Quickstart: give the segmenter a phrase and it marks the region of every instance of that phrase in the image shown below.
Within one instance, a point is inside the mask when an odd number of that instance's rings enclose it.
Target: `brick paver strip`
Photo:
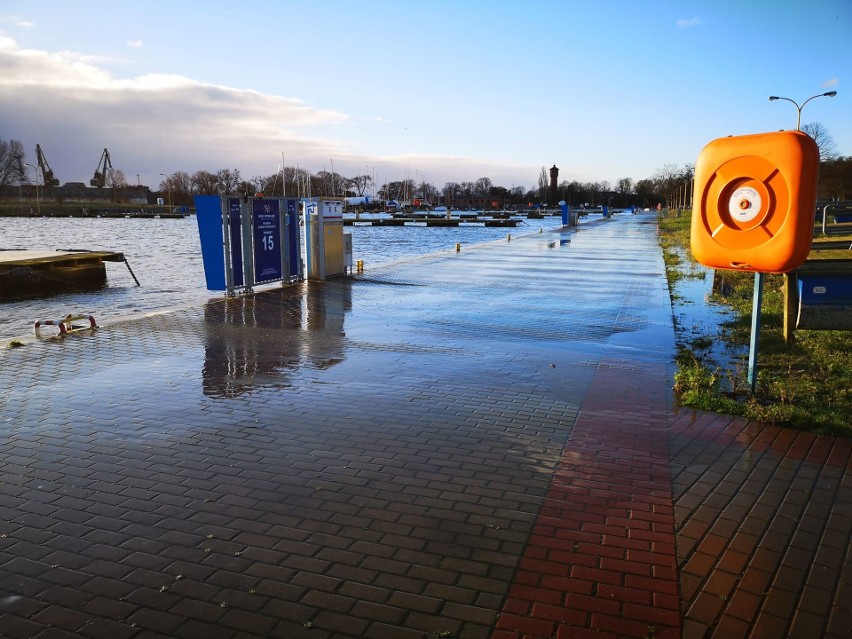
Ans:
[[[671,474],[668,459],[668,403],[664,397],[647,392],[647,388],[665,387],[665,366],[627,367],[604,361],[591,385],[540,514],[518,573],[492,638],[582,636],[581,629],[596,631],[598,637],[636,636],[679,637],[680,621]]]
[[[542,234],[370,269],[362,278],[287,288],[124,323],[0,353],[0,560],[0,633],[12,637],[221,637],[483,639],[633,636],[848,636],[852,582],[849,443],[671,407],[672,320],[653,214],[620,217],[567,234]]]

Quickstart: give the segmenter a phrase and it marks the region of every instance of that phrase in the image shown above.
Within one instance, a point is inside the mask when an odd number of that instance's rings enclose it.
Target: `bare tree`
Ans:
[[[493,186],[493,183],[491,179],[486,177],[482,177],[477,180],[475,184],[475,191],[479,194],[488,195]]]
[[[128,183],[125,173],[119,169],[111,168],[107,170],[106,181],[107,186],[114,189],[127,187]]]
[[[347,189],[351,189],[358,196],[364,196],[373,184],[373,180],[372,176],[366,174],[353,177],[346,180],[345,185]]]
[[[826,128],[821,123],[815,122],[804,125],[801,130],[810,136],[816,143],[819,150],[820,161],[824,161],[837,158],[836,145],[832,137]]]
[[[216,174],[218,189],[220,194],[228,194],[234,192],[242,181],[239,169],[220,169]]]
[[[191,182],[197,194],[210,195],[218,193],[218,179],[216,174],[203,170],[201,170],[192,175]]]
[[[105,185],[112,190],[112,201],[119,202],[119,195],[118,190],[126,187],[128,183],[125,175],[122,170],[111,167],[107,169],[105,179]]]
[[[166,188],[170,190],[173,204],[191,205],[194,185],[193,177],[184,171],[177,171],[169,176],[165,184]],[[161,183],[161,191],[164,190]]]
[[[622,178],[617,181],[616,192],[621,196],[627,196],[632,192],[633,188],[633,180],[630,178]]]
[[[437,188],[433,184],[423,181],[420,185],[419,190],[421,197],[425,202],[432,203],[437,203],[440,194]]]
[[[542,165],[538,180],[537,186],[538,190],[538,196],[542,202],[546,201],[550,182],[549,175],[547,169]]]
[[[651,179],[653,183],[655,192],[659,202],[665,202],[667,198],[672,198],[681,188],[687,188],[694,175],[694,166],[689,164],[678,167],[677,165],[667,164],[656,172]]]
[[[4,140],[0,139],[0,186],[7,186],[27,181],[24,165],[25,154],[23,145],[20,141],[12,139],[8,143]]]
[[[259,181],[257,189],[266,196],[281,196],[283,193],[283,189],[281,171],[275,173],[264,177],[258,176],[254,179]]]

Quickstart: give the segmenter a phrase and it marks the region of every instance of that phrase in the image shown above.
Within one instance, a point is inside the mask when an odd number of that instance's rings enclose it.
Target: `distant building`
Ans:
[[[559,201],[559,197],[557,185],[558,181],[558,174],[559,170],[554,163],[549,171],[550,175],[550,183],[547,200],[548,207],[556,207]]]
[[[489,210],[502,210],[506,204],[506,200],[503,196],[498,196],[475,194],[469,196],[465,195],[456,194],[451,201],[447,201],[447,198],[440,198],[441,205],[452,206],[455,210],[473,209],[486,211]]]
[[[0,188],[0,196],[4,199],[13,199],[24,198],[28,200],[34,200],[38,197],[45,201],[62,202],[113,202],[137,204],[156,204],[156,197],[147,186],[128,186],[116,189],[108,187],[100,188],[87,186],[82,182],[67,182],[61,186],[55,187],[44,187],[31,184],[8,186]]]

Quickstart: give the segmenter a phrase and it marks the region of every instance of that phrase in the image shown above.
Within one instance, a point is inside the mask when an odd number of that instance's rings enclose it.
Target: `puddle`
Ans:
[[[713,292],[722,293],[725,287],[724,272],[702,266],[693,260],[691,253],[680,247],[669,249],[679,255],[680,263],[675,267],[682,276],[671,285],[672,305],[677,345],[694,351],[707,366],[727,372],[722,378],[723,383],[730,385],[732,379],[746,377],[748,362],[747,347],[731,347],[723,338],[725,323],[735,318],[734,312],[727,306],[713,300]]]

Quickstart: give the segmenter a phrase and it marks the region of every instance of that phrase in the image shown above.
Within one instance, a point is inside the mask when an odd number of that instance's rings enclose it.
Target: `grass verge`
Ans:
[[[767,275],[764,286],[756,392],[752,396],[744,370],[721,369],[709,356],[703,347],[710,341],[721,339],[734,349],[747,351],[750,336],[754,274],[725,271],[725,286],[711,295],[711,302],[727,305],[733,311],[729,319],[723,321],[717,336],[696,335],[694,330],[687,333],[676,325],[678,352],[674,389],[681,404],[709,411],[740,415],[763,422],[824,434],[852,436],[852,332],[834,331],[796,331],[794,343],[788,344],[783,341],[783,276]],[[692,261],[689,245],[690,212],[679,215],[663,211],[659,220],[660,236],[673,304],[678,305],[680,282],[702,268]],[[688,314],[690,305],[681,305],[678,310]]]

